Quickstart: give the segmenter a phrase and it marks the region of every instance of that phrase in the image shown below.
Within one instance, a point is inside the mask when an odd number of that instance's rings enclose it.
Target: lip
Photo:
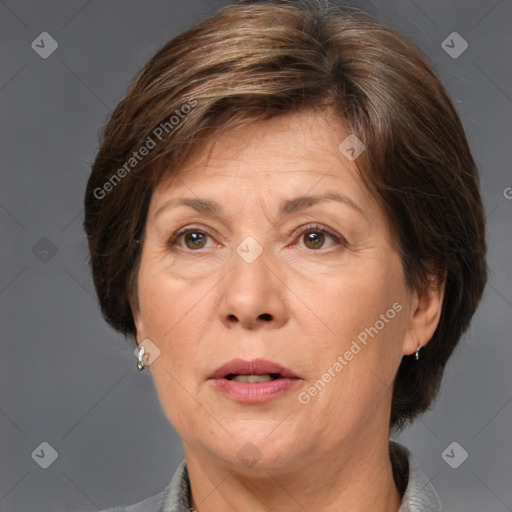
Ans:
[[[234,359],[217,368],[210,377],[210,379],[224,379],[228,374],[248,375],[253,374],[260,375],[273,373],[278,374],[284,378],[296,379],[300,378],[292,372],[292,370],[271,361],[260,359],[256,359],[249,361],[241,359]]]
[[[214,390],[235,401],[246,403],[262,403],[273,399],[279,396],[297,386],[301,379],[290,369],[268,360],[258,359],[248,361],[240,359],[233,359],[216,369],[209,378]],[[231,374],[245,375],[254,374],[258,375],[265,374],[279,374],[279,378],[267,382],[253,383],[247,383],[230,380],[225,377]]]

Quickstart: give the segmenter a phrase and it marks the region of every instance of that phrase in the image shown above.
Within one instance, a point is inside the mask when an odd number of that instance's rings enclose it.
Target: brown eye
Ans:
[[[184,234],[183,236],[186,247],[193,250],[196,249],[200,249],[204,247],[207,239],[207,235],[203,233],[191,231]]]
[[[316,231],[311,231],[304,233],[304,243],[308,249],[318,249],[322,247],[325,241],[325,236],[322,232]]]

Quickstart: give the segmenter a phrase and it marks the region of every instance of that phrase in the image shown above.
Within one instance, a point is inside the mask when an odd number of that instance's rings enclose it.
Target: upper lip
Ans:
[[[210,377],[212,379],[221,379],[231,374],[238,375],[254,375],[275,374],[279,374],[280,377],[289,378],[299,378],[291,370],[279,364],[263,359],[256,359],[248,361],[241,359],[233,359],[217,368]]]

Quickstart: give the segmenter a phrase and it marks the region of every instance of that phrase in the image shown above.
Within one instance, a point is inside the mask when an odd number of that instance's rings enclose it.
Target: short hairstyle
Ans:
[[[136,283],[151,192],[159,181],[182,168],[194,149],[229,130],[288,113],[314,110],[333,113],[367,148],[355,162],[364,182],[385,211],[400,251],[406,281],[410,289],[419,289],[434,272],[445,279],[445,293],[440,321],[431,341],[423,349],[419,361],[404,355],[394,382],[390,426],[398,430],[428,408],[437,393],[446,362],[469,323],[483,292],[487,273],[484,211],[479,191],[478,172],[461,122],[452,102],[432,68],[414,45],[393,29],[384,26],[367,13],[330,6],[319,0],[259,2],[231,4],[167,42],[145,65],[108,119],[86,189],[84,227],[87,234],[94,282],[104,318],[125,336],[135,334],[133,307],[137,307]]]

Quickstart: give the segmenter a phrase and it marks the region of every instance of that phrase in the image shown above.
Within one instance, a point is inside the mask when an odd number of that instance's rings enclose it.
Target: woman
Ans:
[[[138,369],[150,368],[163,410],[182,439],[185,457],[166,490],[137,504],[113,511],[363,511],[441,511],[440,499],[406,448],[389,440],[390,429],[400,429],[428,408],[437,393],[445,364],[478,305],[486,279],[484,217],[475,164],[457,112],[436,75],[405,38],[362,13],[347,13],[314,1],[231,5],[168,42],[147,64],[111,116],[85,192],[85,220],[95,285],[106,321],[125,335],[133,336]]]

